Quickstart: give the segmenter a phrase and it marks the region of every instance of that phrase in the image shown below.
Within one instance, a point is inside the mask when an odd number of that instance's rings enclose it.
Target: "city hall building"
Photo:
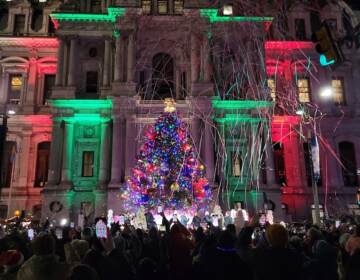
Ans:
[[[276,218],[283,220],[298,220],[310,217],[313,200],[311,168],[310,137],[317,135],[320,147],[320,178],[317,182],[321,206],[331,217],[356,211],[360,154],[360,54],[355,43],[342,47],[347,60],[336,68],[321,66],[310,35],[319,28],[322,21],[328,22],[338,39],[350,33],[359,23],[357,13],[343,2],[322,4],[311,10],[301,0],[285,8],[270,5],[270,1],[249,1],[249,6],[243,1],[226,1],[222,2],[181,0],[132,0],[26,1],[15,0],[0,3],[0,105],[4,136],[2,151],[0,201],[0,218],[12,217],[15,210],[24,210],[36,219],[69,219],[76,222],[78,214],[82,213],[89,219],[106,214],[107,210],[122,211],[121,191],[136,161],[136,156],[143,142],[144,131],[152,125],[163,111],[165,98],[174,98],[179,115],[188,125],[195,149],[206,171],[216,201],[226,210],[238,202],[252,213],[272,208]],[[321,93],[325,86],[332,88],[332,94],[324,97]]]

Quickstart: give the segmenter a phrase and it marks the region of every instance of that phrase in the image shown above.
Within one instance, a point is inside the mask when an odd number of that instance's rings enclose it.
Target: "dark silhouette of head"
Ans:
[[[41,233],[36,237],[32,243],[32,247],[34,254],[38,256],[54,254],[55,252],[55,241],[53,237],[50,234],[46,233]]]
[[[89,266],[84,264],[81,264],[74,267],[71,272],[70,280],[97,280],[99,279],[97,273],[94,269]]]

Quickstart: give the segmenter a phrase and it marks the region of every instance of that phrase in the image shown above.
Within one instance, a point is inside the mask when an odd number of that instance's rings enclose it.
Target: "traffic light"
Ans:
[[[319,30],[312,34],[312,41],[317,44],[315,47],[317,52],[320,54],[320,65],[325,66],[332,65],[340,63],[344,60],[344,57],[340,46],[334,39],[332,34],[331,29],[325,21],[321,26]]]

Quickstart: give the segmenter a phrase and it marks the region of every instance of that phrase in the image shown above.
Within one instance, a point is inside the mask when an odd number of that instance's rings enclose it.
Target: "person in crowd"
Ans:
[[[117,277],[115,274],[116,270],[115,268],[116,266],[106,254],[107,252],[111,252],[113,248],[108,244],[112,244],[109,236],[106,241],[100,239],[94,236],[92,239],[92,244],[90,249],[83,258],[82,263],[88,265],[94,269],[97,273],[100,279],[101,280],[107,280],[116,279]],[[110,247],[105,248],[106,246]]]
[[[16,250],[9,250],[7,251],[6,251],[0,255],[0,267],[3,267],[4,269],[3,273],[0,273],[0,279],[5,280],[16,280],[18,271],[23,263],[24,261],[24,257],[22,253]]]
[[[195,230],[201,226],[201,218],[198,211],[197,211],[194,216],[192,220],[192,223]]]
[[[55,254],[55,240],[51,235],[46,233],[42,233],[37,236],[32,243],[32,247],[34,255],[23,264],[18,272],[17,277],[18,280],[45,280],[49,279],[56,280],[61,280],[66,279],[69,275],[69,269],[68,265],[59,262],[58,258]]]
[[[353,235],[350,237],[346,243],[345,247],[346,251],[350,254],[351,257],[355,252],[356,250],[360,249],[360,225],[357,225],[355,228]]]
[[[184,226],[180,223],[176,223],[171,227],[168,241],[169,263],[169,267],[170,275],[172,279],[186,279],[190,275],[192,267],[192,261],[191,252],[194,247],[193,243],[190,239],[190,234]]]
[[[288,248],[288,242],[289,238],[287,230],[280,224],[269,225],[266,231],[266,235],[269,245],[268,247],[262,247],[257,249],[254,255],[253,264],[255,275],[257,280],[272,279],[283,280],[293,279],[292,280],[302,279],[302,258],[298,253]]]
[[[83,264],[79,264],[72,268],[69,280],[99,280],[99,278],[96,271],[94,269],[87,265]]]

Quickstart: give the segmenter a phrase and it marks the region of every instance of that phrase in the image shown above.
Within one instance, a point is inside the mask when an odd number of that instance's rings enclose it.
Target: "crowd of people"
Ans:
[[[291,279],[298,280],[351,280],[360,279],[360,225],[346,223],[314,225],[304,224],[298,227],[281,224],[271,224],[259,225],[259,219],[255,217],[241,228],[237,228],[234,224],[227,224],[225,228],[217,227],[210,223],[204,227],[199,225],[190,230],[178,221],[170,221],[163,215],[163,230],[159,231],[156,226],[149,224],[146,230],[126,224],[121,226],[114,222],[104,237],[97,237],[96,227],[75,228],[63,227],[59,236],[59,229],[52,228],[47,224],[37,229],[33,240],[29,240],[29,234],[15,227],[11,230],[0,232],[0,279],[36,280],[49,279],[54,280],[63,279],[110,280],[115,279],[128,280],[157,279],[161,280],[194,279],[227,279],[256,280],[270,279],[285,280]]]

